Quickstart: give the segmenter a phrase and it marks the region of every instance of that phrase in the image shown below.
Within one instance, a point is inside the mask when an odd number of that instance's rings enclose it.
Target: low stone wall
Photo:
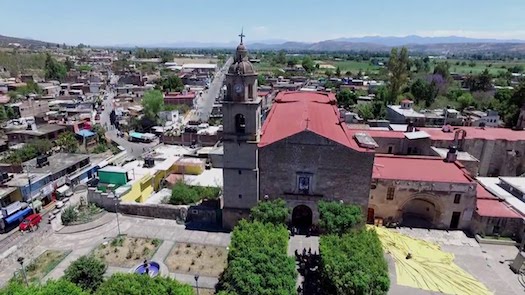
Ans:
[[[162,204],[130,203],[121,203],[118,206],[118,212],[124,214],[141,216],[155,218],[178,220],[184,222],[192,222],[207,223],[211,225],[215,225],[218,224],[218,212],[217,208],[206,206],[196,205],[192,206],[184,205],[174,206],[176,205]],[[98,191],[94,188],[88,188],[88,202],[93,203],[109,212],[115,212],[116,207],[114,198],[109,198],[107,193],[105,193]]]

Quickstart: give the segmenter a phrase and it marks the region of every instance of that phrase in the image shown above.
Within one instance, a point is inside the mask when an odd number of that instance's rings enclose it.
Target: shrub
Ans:
[[[219,281],[219,291],[226,292],[221,294],[230,294],[247,295],[258,294],[263,295],[278,294],[286,295],[296,293],[295,286],[297,274],[295,268],[295,260],[287,255],[288,233],[285,227],[281,225],[275,225],[268,223],[242,221],[234,228],[232,235],[228,260],[228,265]]]
[[[290,209],[286,206],[286,202],[281,199],[276,200],[260,202],[256,206],[251,209],[251,216],[253,220],[265,223],[280,224],[285,224],[286,220],[290,213]]]
[[[319,201],[318,205],[320,216],[320,220],[319,224],[322,231],[331,234],[338,234],[340,235],[349,232],[353,228],[361,224],[363,220],[362,213],[360,207],[353,205],[340,203],[333,201],[334,202]]]
[[[63,211],[61,215],[61,220],[63,225],[68,225],[78,220],[79,216],[79,215],[76,209],[72,206],[67,206]]]
[[[169,203],[175,205],[186,205],[196,203],[203,199],[215,199],[219,197],[220,193],[220,189],[215,187],[209,187],[191,186],[179,181],[173,186],[172,190],[172,194],[169,200]]]
[[[105,272],[106,267],[104,263],[100,260],[92,256],[81,256],[80,258],[71,263],[65,271],[64,278],[80,287],[85,291],[94,292],[103,281],[103,276]]]
[[[334,235],[321,236],[320,241],[321,265],[321,278],[323,286],[327,294],[387,294],[390,284],[387,262],[384,257],[380,241],[375,231],[363,229],[342,236]]]
[[[85,292],[79,287],[72,283],[68,281],[62,279],[55,281],[48,281],[47,283],[40,285],[35,284],[31,284],[27,288],[22,282],[11,282],[4,288],[0,290],[0,294],[4,295],[88,295],[89,293]]]
[[[194,295],[192,287],[186,284],[183,284],[173,279],[159,276],[152,278],[148,276],[135,274],[128,274],[118,273],[113,275],[106,281],[102,283],[95,294],[98,295],[109,295],[132,294],[166,294],[189,295]]]

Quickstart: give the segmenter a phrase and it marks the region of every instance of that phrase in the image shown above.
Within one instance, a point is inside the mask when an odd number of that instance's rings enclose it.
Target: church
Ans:
[[[236,50],[233,64],[229,68],[225,81],[227,89],[223,104],[223,139],[224,151],[223,180],[223,228],[231,229],[240,220],[249,216],[250,209],[260,201],[283,198],[291,210],[290,222],[304,227],[315,223],[319,220],[317,201],[337,201],[359,205],[367,212],[374,160],[374,151],[360,145],[341,121],[334,94],[323,92],[279,92],[263,124],[261,100],[257,95],[257,74],[253,66],[248,60],[248,53],[241,34],[241,41]]]

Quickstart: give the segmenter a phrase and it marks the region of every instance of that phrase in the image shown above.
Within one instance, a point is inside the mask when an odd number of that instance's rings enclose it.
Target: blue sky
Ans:
[[[355,37],[368,35],[399,36],[414,34],[425,36],[442,36],[455,35],[471,37],[507,39],[513,38],[525,39],[525,0],[432,0],[372,0],[362,1],[340,0],[262,0],[257,1],[211,0],[91,0],[85,1],[69,0],[0,0],[2,11],[0,18],[0,35],[24,37],[59,43],[102,45],[129,44],[144,45],[182,41],[225,42],[234,40],[243,26],[248,40],[283,39],[297,41],[317,41],[342,37]]]

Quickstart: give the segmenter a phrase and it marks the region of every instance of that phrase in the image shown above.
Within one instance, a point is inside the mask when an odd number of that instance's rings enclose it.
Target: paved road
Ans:
[[[115,96],[115,92],[108,90],[107,97],[103,102],[105,109],[102,113],[100,119],[101,124],[109,129],[106,134],[112,141],[117,142],[121,146],[126,149],[127,153],[135,157],[139,157],[148,149],[153,147],[159,143],[158,139],[151,143],[140,143],[130,142],[124,138],[118,137],[116,129],[110,125],[110,114],[113,109],[113,100]],[[114,80],[112,78],[112,83]],[[115,79],[118,80],[118,78]]]
[[[208,90],[204,92],[202,96],[198,100],[193,111],[201,122],[207,122],[210,116],[213,106],[215,99],[219,94],[224,82],[225,76],[229,68],[233,61],[233,58],[230,57],[225,63],[221,69],[217,72]]]

